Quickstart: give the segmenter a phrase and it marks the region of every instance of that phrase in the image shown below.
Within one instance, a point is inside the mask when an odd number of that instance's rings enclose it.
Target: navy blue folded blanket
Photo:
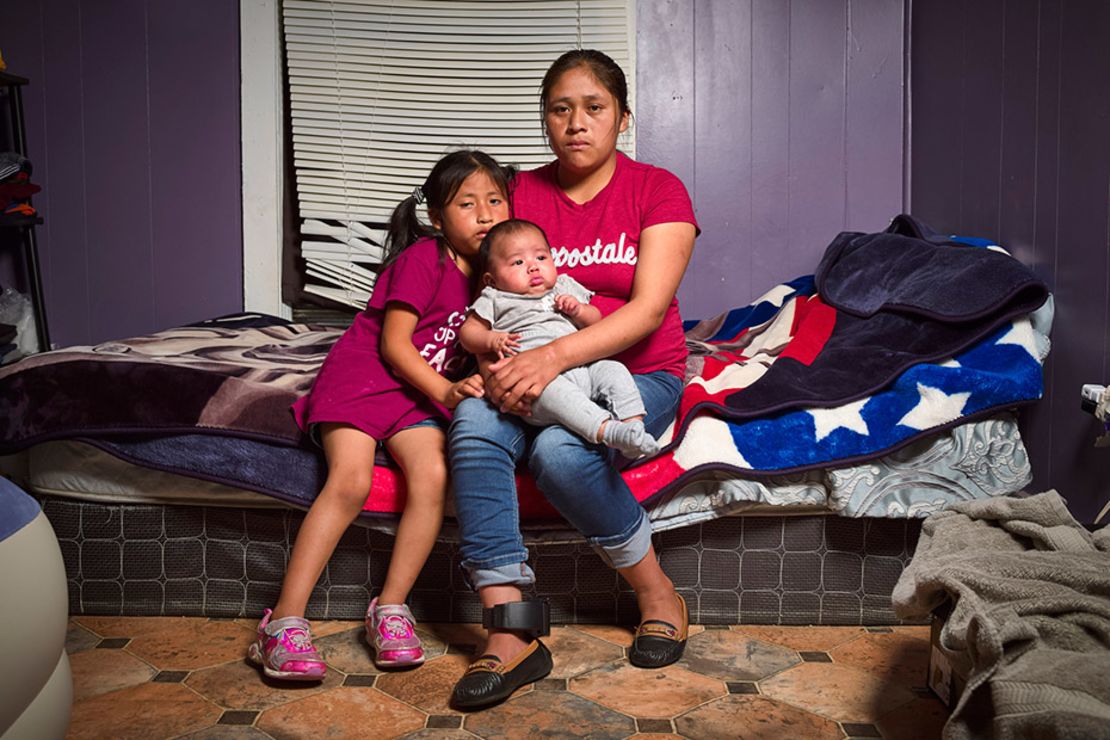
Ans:
[[[1032,271],[1008,255],[991,249],[950,243],[939,244],[919,238],[888,232],[869,234],[845,232],[836,237],[821,260],[815,276],[818,292],[826,303],[845,313],[862,318],[874,316],[880,311],[902,312],[951,323],[977,320],[994,315],[1011,313],[1011,308],[1027,313],[1042,304],[1047,296],[1047,287]]]
[[[814,281],[821,301],[834,311],[822,315],[830,328],[809,357],[780,357],[757,382],[724,400],[725,415],[738,420],[798,408],[839,406],[878,392],[914,365],[945,360],[971,347],[1013,319],[1032,313],[1048,299],[1049,287],[1028,268],[1004,252],[968,244],[988,241],[938,237],[910,216],[897,216],[887,231],[870,234],[844,231],[831,242],[818,266]]]

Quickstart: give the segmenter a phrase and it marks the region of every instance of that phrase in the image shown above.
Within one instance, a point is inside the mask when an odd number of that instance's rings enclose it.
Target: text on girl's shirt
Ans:
[[[626,233],[622,232],[617,241],[608,243],[603,245],[599,237],[594,244],[572,249],[564,246],[560,247],[553,247],[551,251],[556,268],[573,268],[579,266],[588,266],[598,264],[614,264],[635,265],[637,261],[637,252],[634,246],[626,244]]]
[[[437,373],[444,375],[457,369],[465,359],[464,355],[457,351],[449,353],[453,356],[448,357],[449,351],[457,347],[459,343],[458,336],[458,329],[466,318],[466,311],[455,311],[450,314],[445,323],[436,330],[433,336],[433,341],[426,343],[419,353]]]

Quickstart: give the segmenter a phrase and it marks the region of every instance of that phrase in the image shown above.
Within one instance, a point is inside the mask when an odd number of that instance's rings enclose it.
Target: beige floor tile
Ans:
[[[914,694],[901,684],[894,683],[857,668],[830,663],[803,663],[758,684],[762,694],[838,721],[865,723],[873,723],[880,717],[915,698]]]
[[[726,681],[755,681],[774,674],[800,662],[798,655],[792,650],[766,642],[751,639],[743,633],[726,630],[712,630],[689,638],[682,660],[678,663],[692,672]]]
[[[218,725],[183,736],[175,740],[269,740],[270,736],[263,732],[250,726],[224,725]]]
[[[734,625],[730,629],[760,640],[783,646],[796,651],[826,651],[838,645],[851,641],[868,633],[861,627],[799,626]]]
[[[264,710],[306,697],[340,685],[345,678],[342,672],[329,670],[324,682],[299,682],[274,680],[264,676],[259,668],[242,659],[192,672],[185,681],[186,685],[220,706],[231,710]]]
[[[592,669],[623,657],[624,651],[619,646],[567,627],[557,627],[552,629],[552,634],[541,639],[552,652],[554,666],[549,678],[568,678],[582,674]]]
[[[931,639],[931,625],[906,625],[904,626],[895,626],[892,628],[894,632],[909,635],[927,641]]]
[[[126,635],[133,638],[127,647],[128,651],[146,660],[161,670],[195,670],[244,658],[248,647],[254,638],[251,632],[232,621],[216,621],[176,618],[165,618],[160,624],[148,625],[144,624],[138,634]]]
[[[669,718],[727,693],[725,682],[693,673],[675,665],[656,670],[641,669],[626,663],[611,663],[568,681],[568,687],[572,692],[610,708],[636,717],[653,718]]]
[[[422,728],[427,718],[424,714],[372,688],[337,687],[307,698],[266,711],[257,719],[256,726],[278,740],[295,740],[324,737],[338,740],[393,737]]]
[[[160,633],[164,632],[168,625],[189,625],[196,626],[210,624],[236,625],[253,633],[256,622],[246,625],[240,624],[240,620],[227,620],[213,621],[206,617],[141,617],[119,616],[89,616],[81,615],[72,617],[72,620],[102,637],[125,637],[132,638],[148,635],[155,632]]]
[[[373,663],[373,650],[367,643],[364,629],[350,629],[326,636],[315,638],[314,644],[329,666],[348,674],[375,674],[380,672]]]
[[[377,677],[375,687],[383,692],[404,702],[432,714],[440,715],[457,713],[447,704],[454,685],[463,674],[470,662],[470,656],[455,654],[448,654],[428,661],[423,665],[415,669],[385,673]]]
[[[113,740],[150,740],[154,738],[168,738],[196,731],[215,724],[222,713],[220,709],[180,684],[145,683],[141,685],[90,698],[74,704],[67,738],[98,740],[109,738]]]
[[[571,627],[576,630],[625,648],[630,647],[633,641],[636,628],[632,626],[600,625],[591,625],[579,624]]]
[[[778,740],[782,738],[804,738],[808,740],[839,740],[843,735],[838,724],[830,719],[816,715],[793,706],[756,695],[731,695],[697,708],[675,719],[675,727],[682,736],[693,738],[741,738],[745,740]]]
[[[122,650],[112,649],[94,649],[73,654],[69,657],[73,680],[74,702],[147,682],[158,672],[149,665],[138,658]]]
[[[594,740],[619,740],[635,733],[636,727],[632,718],[567,692],[534,691],[526,695],[514,697],[502,704],[467,716],[464,721],[464,729],[483,738],[531,738],[554,735],[563,738],[590,738]]]
[[[871,633],[829,651],[830,655],[836,663],[860,668],[876,676],[895,681],[913,687],[926,687],[930,647],[929,642],[901,632],[886,633]]]

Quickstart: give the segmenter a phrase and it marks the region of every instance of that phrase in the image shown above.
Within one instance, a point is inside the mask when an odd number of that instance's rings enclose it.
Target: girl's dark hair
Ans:
[[[510,183],[516,172],[516,167],[500,165],[489,155],[479,150],[464,149],[452,152],[441,158],[434,166],[419,190],[430,214],[441,214],[447,205],[454,197],[465,179],[475,172],[481,171],[486,172],[503,194],[508,196]],[[436,237],[441,259],[445,259],[451,252],[452,248],[443,234],[430,225],[422,223],[417,215],[418,203],[415,190],[413,195],[408,196],[398,204],[391,215],[386,242],[386,258],[382,267],[388,266],[405,249],[420,239],[426,237]]]
[[[614,60],[602,52],[590,49],[578,49],[564,53],[554,61],[545,74],[540,88],[540,109],[541,121],[544,120],[551,89],[564,73],[579,67],[587,67],[591,73],[614,97],[618,104],[620,114],[631,113],[628,101],[628,89],[624,72]]]
[[[495,242],[519,232],[530,229],[535,230],[550,248],[546,234],[540,226],[531,221],[518,218],[514,218],[499,223],[492,227],[480,244],[478,255],[478,268],[476,272],[480,275],[488,271],[490,253]]]

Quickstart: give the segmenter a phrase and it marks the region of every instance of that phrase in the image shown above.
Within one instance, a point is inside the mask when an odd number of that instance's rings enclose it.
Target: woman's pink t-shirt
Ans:
[[[662,223],[683,222],[697,225],[689,195],[681,181],[667,170],[637,162],[618,152],[615,172],[608,185],[589,202],[580,205],[569,199],[556,182],[557,162],[518,175],[514,182],[512,197],[514,216],[535,222],[546,232],[558,271],[569,275],[596,294],[591,302],[606,316],[629,301],[638,257],[640,234],[645,228]],[[663,370],[680,378],[684,377],[687,353],[677,299],[672,299],[661,326],[650,335],[613,358],[623,363],[635,374]]]
[[[309,394],[292,405],[297,424],[306,432],[311,424],[334,422],[351,424],[376,440],[383,441],[407,426],[435,416],[452,417],[448,410],[399,378],[381,357],[380,343],[386,306],[392,302],[404,303],[416,311],[419,317],[412,339],[414,346],[436,371],[452,380],[458,378],[466,357],[459,343],[458,330],[465,318],[470,295],[470,281],[450,258],[440,258],[436,240],[428,238],[411,245],[377,278],[370,302],[330,351]]]

